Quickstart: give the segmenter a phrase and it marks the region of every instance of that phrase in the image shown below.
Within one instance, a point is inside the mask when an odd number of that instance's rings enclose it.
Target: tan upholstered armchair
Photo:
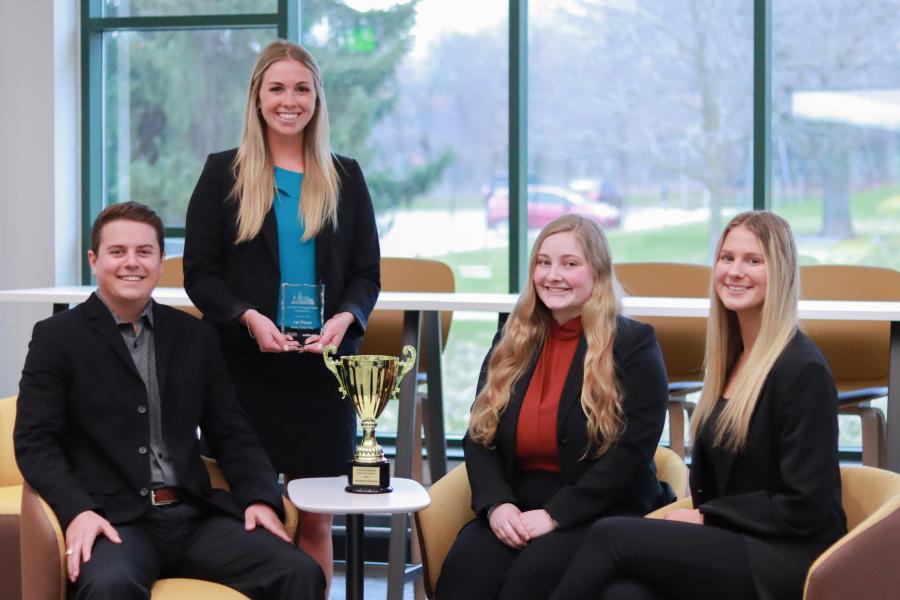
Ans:
[[[874,321],[826,321],[806,320],[801,323],[801,327],[822,352],[827,360],[838,391],[839,413],[859,416],[862,423],[862,435],[863,465],[875,467],[885,467],[885,416],[878,407],[870,405],[870,401],[887,396],[890,359],[890,323]],[[812,265],[800,267],[801,297],[807,300],[900,301],[900,272],[891,268],[848,265]]]
[[[848,533],[825,551],[812,565],[807,576],[804,593],[805,600],[845,600],[849,598],[864,598],[868,600],[896,599],[900,593],[900,562],[898,558],[897,544],[900,539],[900,474],[869,467],[841,467],[842,502],[847,518]],[[652,518],[662,518],[674,508],[692,508],[691,498],[686,498],[647,515]]]
[[[58,520],[49,505],[26,483],[22,495],[22,597],[31,600],[66,600],[66,574],[64,534]],[[157,581],[152,590],[152,600],[246,600],[246,596],[230,588],[211,582],[192,579],[172,578]],[[224,476],[215,461],[205,458],[213,487],[228,489]],[[298,522],[297,509],[284,497],[286,515],[285,526],[289,535],[294,536]]]
[[[471,509],[471,493],[464,463],[451,471],[447,475],[432,485],[429,491],[431,505],[415,514],[416,528],[421,551],[424,570],[424,587],[428,598],[434,598],[436,586],[443,563],[460,529],[475,516]],[[674,452],[664,447],[658,447],[654,457],[659,480],[667,482],[679,498],[686,494],[688,483],[688,470],[682,459]]]
[[[0,475],[0,555],[7,557],[0,564],[0,589],[4,598],[11,600],[21,599],[20,562],[19,546],[20,542],[20,512],[23,478],[17,467],[13,446],[13,429],[16,411],[16,397],[0,398]]]

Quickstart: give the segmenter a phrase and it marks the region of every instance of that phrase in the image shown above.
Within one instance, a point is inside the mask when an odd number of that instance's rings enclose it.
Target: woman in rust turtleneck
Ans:
[[[549,598],[590,524],[606,515],[643,515],[674,499],[671,489],[657,481],[653,457],[664,424],[667,395],[666,375],[653,328],[621,315],[621,291],[614,277],[607,239],[597,224],[580,216],[568,215],[549,223],[538,236],[530,260],[531,285],[527,286],[483,364],[464,447],[475,518],[461,530],[444,563],[436,592],[440,600],[542,599]]]

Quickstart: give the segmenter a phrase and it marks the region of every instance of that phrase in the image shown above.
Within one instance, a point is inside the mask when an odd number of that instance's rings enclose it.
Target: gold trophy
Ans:
[[[375,440],[376,419],[381,415],[389,400],[397,396],[402,379],[415,364],[416,352],[412,346],[404,346],[402,354],[406,356],[405,361],[393,356],[375,355],[353,355],[340,357],[336,360],[331,357],[338,349],[333,345],[327,345],[322,353],[326,367],[336,376],[341,396],[350,399],[361,420],[363,431],[363,440],[356,450],[355,455],[349,466],[347,491],[355,493],[384,493],[391,492],[389,466],[382,448]]]

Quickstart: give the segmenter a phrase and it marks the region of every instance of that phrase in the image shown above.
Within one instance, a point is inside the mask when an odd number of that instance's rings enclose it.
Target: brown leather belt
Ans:
[[[161,488],[153,489],[150,491],[151,499],[151,504],[154,506],[164,506],[176,504],[186,499],[185,495],[181,489],[176,487],[165,487]]]

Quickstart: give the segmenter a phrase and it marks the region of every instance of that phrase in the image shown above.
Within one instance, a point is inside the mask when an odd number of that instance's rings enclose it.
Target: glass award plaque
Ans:
[[[303,343],[306,337],[320,334],[323,322],[324,298],[324,285],[314,284],[295,284],[281,283],[281,333],[293,336],[294,339]]]

